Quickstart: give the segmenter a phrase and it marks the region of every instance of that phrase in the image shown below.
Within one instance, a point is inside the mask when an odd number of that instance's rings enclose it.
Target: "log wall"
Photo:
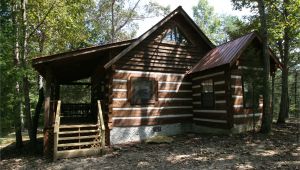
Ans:
[[[234,122],[234,126],[252,126],[254,120],[254,124],[256,124],[261,120],[263,103],[262,99],[259,100],[259,107],[256,113],[253,109],[254,108],[244,108],[243,97],[243,85],[242,80],[243,74],[242,76],[241,70],[233,70],[231,76],[231,91],[232,97],[231,95],[233,105],[232,106],[233,116]]]
[[[156,31],[124,56],[113,65],[110,93],[110,119],[112,122],[112,127],[124,127],[148,125],[155,125],[177,123],[192,123],[193,112],[192,99],[192,83],[189,79],[185,77],[185,73],[195,65],[204,55],[210,48],[203,40],[199,39],[199,35],[193,30],[184,26],[186,21],[180,17],[176,17],[174,21],[170,21],[163,25]],[[128,95],[128,85],[131,77],[150,77],[155,79],[157,83],[157,99],[154,104],[150,104],[143,106],[131,105]],[[189,42],[187,45],[181,45],[162,42],[166,30],[175,26],[178,27],[182,33]]]
[[[192,123],[192,84],[185,76],[185,74],[170,73],[156,72],[140,71],[120,70],[116,69],[112,77],[111,84],[110,109],[111,119],[113,127],[127,127],[147,125],[156,125],[176,123]],[[150,77],[155,79],[157,83],[157,98],[154,104],[142,105],[131,105],[128,95],[128,84],[131,77]]]
[[[221,67],[223,68],[219,68],[203,72],[196,73],[192,75],[193,88],[192,86],[193,92],[193,109],[194,119],[193,117],[194,124],[207,127],[223,129],[228,129],[230,124],[228,108],[227,105],[229,104],[227,98],[227,81],[226,77],[227,75],[226,67]],[[208,79],[213,79],[214,103],[214,107],[208,108],[204,108],[201,104],[202,99],[201,98],[201,82]]]

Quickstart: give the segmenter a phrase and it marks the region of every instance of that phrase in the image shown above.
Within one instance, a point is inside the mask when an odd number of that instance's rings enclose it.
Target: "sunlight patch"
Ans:
[[[215,160],[221,161],[228,160],[232,160],[236,158],[236,156],[234,155],[227,155],[227,156],[219,158],[218,158]]]
[[[254,169],[254,168],[251,162],[246,162],[243,164],[239,164],[234,167],[237,169]]]
[[[209,160],[208,159],[207,157],[203,157],[198,155],[199,154],[193,153],[195,154],[183,155],[175,155],[177,156],[172,155],[167,158],[167,161],[170,161],[172,163],[177,163],[189,160],[205,161]]]
[[[279,151],[271,150],[261,150],[263,151],[259,151],[257,152],[252,154],[252,155],[261,156],[273,156],[279,153],[277,152]]]

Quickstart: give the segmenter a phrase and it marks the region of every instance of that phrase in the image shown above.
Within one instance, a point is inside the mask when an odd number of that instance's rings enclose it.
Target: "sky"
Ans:
[[[208,3],[214,8],[214,12],[218,14],[219,15],[234,15],[240,17],[241,17],[245,15],[250,15],[250,11],[246,9],[244,9],[241,11],[233,10],[232,3],[231,5],[231,0],[208,0]],[[166,6],[170,5],[170,6],[171,12],[179,6],[183,6],[181,7],[187,12],[190,17],[193,17],[192,7],[197,5],[198,1],[199,0],[151,0],[152,2],[156,2],[161,5]],[[139,30],[137,32],[137,36],[139,36],[145,32],[162,19],[164,17],[154,17],[156,18],[146,19],[143,21],[138,22],[139,26]]]

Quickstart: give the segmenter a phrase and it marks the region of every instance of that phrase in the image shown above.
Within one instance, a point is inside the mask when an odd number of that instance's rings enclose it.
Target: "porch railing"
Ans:
[[[55,117],[54,130],[54,146],[53,150],[54,148],[53,157],[55,161],[57,157],[57,150],[59,134],[60,119],[61,109],[61,102],[62,101],[58,100],[57,105]]]
[[[62,115],[60,116],[65,117],[88,117],[91,113],[91,105],[89,104],[85,104],[65,103],[61,105]]]
[[[94,153],[98,153],[104,149],[105,145],[105,127],[101,105],[101,103],[98,99],[97,104],[98,109],[97,118],[97,123],[91,124],[79,124],[71,125],[73,124],[65,125],[61,124],[61,117],[62,113],[63,113],[61,109],[62,105],[60,99],[57,103],[54,126],[54,137],[53,160],[57,160],[57,158],[77,156],[83,156],[86,154]],[[81,142],[81,139],[91,139],[91,141],[87,141]],[[64,136],[64,134],[73,135],[75,134],[75,136]],[[79,148],[73,148],[69,149],[66,147],[76,147],[79,146]],[[81,145],[85,146],[84,150],[81,150]],[[81,132],[81,127],[86,128]],[[98,134],[90,134],[95,132]],[[66,143],[69,139],[70,143]],[[74,140],[79,140],[75,143]],[[61,148],[65,148],[62,151]],[[64,141],[63,143],[60,141]],[[97,129],[90,129],[95,128]]]
[[[102,109],[100,100],[97,101],[98,110],[97,119],[97,123],[99,126],[100,133],[101,139],[101,144],[102,150],[104,149],[105,145],[105,126],[104,122]]]

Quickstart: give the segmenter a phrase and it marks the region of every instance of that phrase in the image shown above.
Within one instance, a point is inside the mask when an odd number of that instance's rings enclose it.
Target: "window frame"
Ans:
[[[182,46],[191,46],[191,43],[182,32],[178,27],[179,26],[174,26],[169,28],[168,28],[164,34],[164,36],[162,38],[162,43],[175,45]],[[178,37],[175,35],[176,33],[178,36]],[[181,39],[181,41],[177,41],[179,40]],[[167,39],[171,38],[170,39],[170,40]]]
[[[214,86],[214,79],[212,78],[205,78],[207,79],[203,79],[200,83],[201,89],[201,105],[204,109],[205,108],[211,109],[215,107],[215,101]],[[212,82],[212,92],[208,92],[211,93],[213,97],[212,98],[212,105],[210,106],[204,106],[204,101],[203,103],[204,99],[204,95],[202,95],[206,92],[203,91],[203,87],[202,83],[206,81],[211,80]]]
[[[247,105],[246,100],[245,86],[245,82],[246,82],[248,81],[245,81],[245,78],[242,78],[242,91],[243,95],[242,93],[243,97],[243,107],[246,109],[250,109],[254,108],[254,87],[253,82],[248,82],[249,83],[248,86],[251,85],[252,91],[251,98],[251,102],[250,106]],[[248,89],[249,91],[249,86]]]
[[[128,94],[127,94],[131,105],[142,105],[140,106],[147,105],[151,105],[155,104],[158,98],[158,81],[153,77],[130,77],[129,81],[128,82]],[[151,99],[146,102],[138,101],[133,100],[134,96],[133,98],[134,93],[133,92],[134,89],[133,85],[133,81],[137,79],[142,79],[147,80],[152,82],[152,90],[154,93],[151,98]]]

